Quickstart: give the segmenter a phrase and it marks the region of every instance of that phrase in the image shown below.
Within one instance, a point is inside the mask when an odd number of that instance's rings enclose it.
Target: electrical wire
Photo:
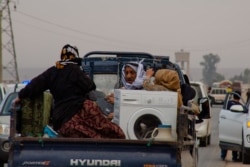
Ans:
[[[90,38],[93,38],[99,40],[99,42],[95,40],[84,39],[77,37],[73,37],[78,39],[94,43],[100,43],[107,45],[122,47],[133,49],[138,49],[147,48],[150,46],[142,46],[142,43],[128,42],[129,41],[120,40],[112,38],[102,36],[86,32],[75,29],[69,27],[54,23],[50,21],[36,17],[21,11],[14,11],[19,14],[30,18],[47,24],[55,26],[59,28],[86,36]],[[181,48],[184,48],[190,52],[209,52],[212,50],[214,51],[219,50],[223,50],[236,49],[240,47],[249,46],[250,39],[245,39],[247,40],[243,40],[229,43],[228,44],[224,44],[221,46],[216,45],[216,47],[196,46],[185,46],[185,45]],[[180,47],[178,46],[167,46],[163,48],[160,46],[156,46],[158,47],[153,49],[156,50],[161,50],[172,51],[172,52],[180,49]],[[151,49],[154,46],[150,45]],[[168,48],[173,48],[171,49],[166,49]],[[109,42],[109,45],[108,43],[104,42]],[[100,42],[101,39],[102,42]],[[45,30],[48,31],[50,30]]]

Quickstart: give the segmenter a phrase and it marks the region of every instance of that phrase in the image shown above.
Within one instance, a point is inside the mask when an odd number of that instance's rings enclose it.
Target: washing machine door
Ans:
[[[128,126],[127,129],[128,138],[131,139],[146,139],[151,137],[151,134],[154,129],[160,124],[166,124],[169,122],[165,116],[159,110],[152,108],[144,108],[142,109],[137,111],[133,114],[130,117],[127,126]]]

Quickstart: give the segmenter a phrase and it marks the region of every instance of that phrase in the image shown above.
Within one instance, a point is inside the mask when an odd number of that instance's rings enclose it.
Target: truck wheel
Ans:
[[[0,161],[0,167],[4,167],[4,162]]]
[[[192,152],[193,160],[193,167],[198,167],[198,158],[199,160],[198,155],[198,147],[196,143],[195,146],[193,148],[193,154]]]
[[[208,137],[207,136],[205,137],[200,138],[200,146],[202,147],[206,147],[208,142]]]
[[[242,153],[241,151],[242,159],[242,163],[245,164],[250,164],[250,151],[247,151],[245,147],[244,146],[244,141],[243,132],[242,135]]]
[[[244,148],[244,144],[242,144],[242,148],[243,146],[242,151],[242,163],[245,164],[250,164],[250,151],[246,151],[245,146]]]
[[[207,145],[210,145],[211,141],[211,133],[208,137],[207,141]]]

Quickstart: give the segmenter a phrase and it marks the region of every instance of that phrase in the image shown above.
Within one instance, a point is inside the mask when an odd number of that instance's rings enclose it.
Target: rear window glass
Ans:
[[[226,90],[224,89],[212,89],[211,93],[214,94],[226,94]]]
[[[1,110],[2,108],[1,115],[10,115],[11,108],[12,106],[12,102],[17,96],[17,92],[13,92],[15,93],[11,93],[7,98],[4,102],[3,100],[2,106]]]
[[[115,87],[115,86],[118,82],[118,78],[117,75],[111,74],[95,74],[94,77],[94,81],[96,85],[97,89],[98,90],[102,92],[107,95],[109,93],[113,91]]]

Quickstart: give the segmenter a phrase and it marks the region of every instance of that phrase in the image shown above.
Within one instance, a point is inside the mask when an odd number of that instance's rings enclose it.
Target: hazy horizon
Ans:
[[[175,59],[175,53],[182,50],[190,53],[190,65],[191,69],[200,67],[204,55],[212,54],[220,56],[220,63],[216,64],[219,71],[224,68],[243,69],[249,68],[250,44],[250,23],[249,19],[250,13],[250,0],[183,0],[127,0],[123,1],[111,0],[101,1],[97,0],[13,0],[9,3],[15,46],[16,59],[19,68],[35,68],[37,67],[45,69],[48,65],[54,64],[59,58],[61,49],[64,45],[69,43],[78,47],[81,56],[91,51],[116,51],[145,52],[155,55],[164,55],[169,56],[171,61]],[[3,47],[3,65],[9,64],[13,58],[9,50]],[[2,42],[3,46],[10,41],[9,34],[2,32]],[[200,79],[200,71],[197,70],[190,76],[196,79]],[[233,69],[231,72],[226,71],[221,73],[227,77],[235,73]],[[30,74],[20,72],[20,77],[25,78],[29,78]],[[2,22],[2,27],[7,27],[6,22]]]
[[[41,73],[48,68],[31,68],[25,67],[27,68],[19,68],[19,77],[20,81],[26,80],[30,80]],[[216,71],[226,77],[225,78],[225,79],[229,79],[235,76],[236,75],[240,75],[246,69],[242,68],[220,68]],[[202,67],[200,68],[190,68],[190,80],[197,81],[201,81],[202,77]],[[3,75],[4,80],[9,80],[8,78],[10,77],[9,74],[5,73]]]

